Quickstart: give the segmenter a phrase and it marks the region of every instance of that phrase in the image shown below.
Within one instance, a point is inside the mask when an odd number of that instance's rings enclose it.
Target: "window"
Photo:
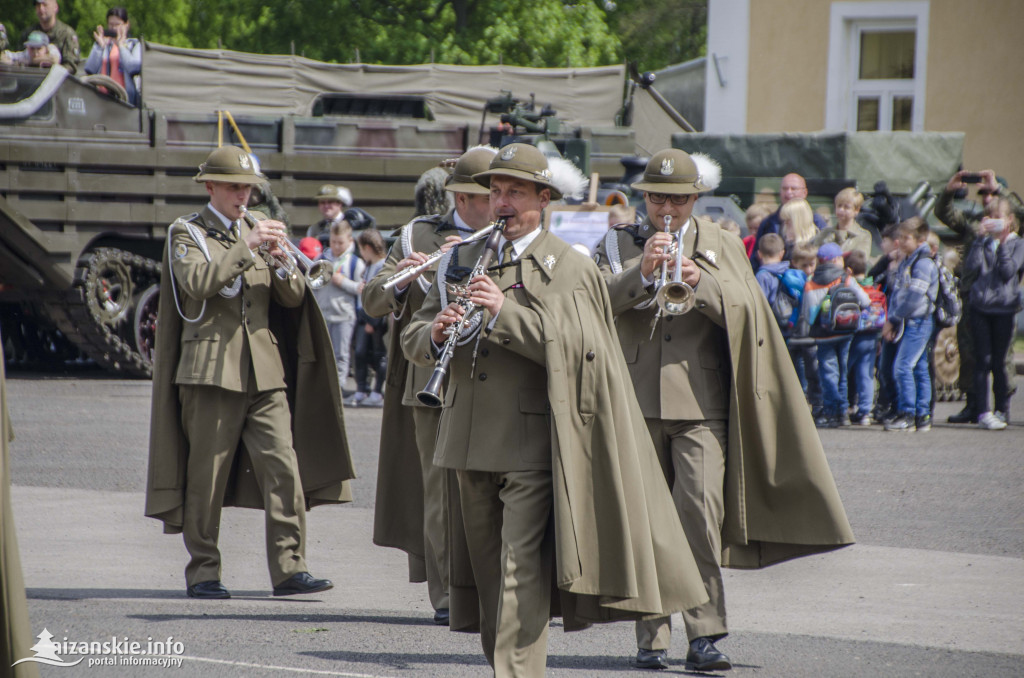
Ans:
[[[923,131],[923,116],[925,76],[924,69],[927,40],[928,2],[833,2],[830,32],[828,87],[826,107],[826,129],[844,131]]]

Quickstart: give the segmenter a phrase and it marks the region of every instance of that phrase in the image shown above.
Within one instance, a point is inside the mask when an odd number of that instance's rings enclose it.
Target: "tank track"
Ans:
[[[83,353],[103,368],[123,376],[145,378],[152,377],[152,358],[145,342],[140,342],[136,326],[140,321],[136,313],[139,300],[155,298],[146,292],[159,283],[160,265],[158,261],[118,248],[102,247],[85,253],[78,261],[71,288],[43,301],[45,310],[62,334],[81,349]]]

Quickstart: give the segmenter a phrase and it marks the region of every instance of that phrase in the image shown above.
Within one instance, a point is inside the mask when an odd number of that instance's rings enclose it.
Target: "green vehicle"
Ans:
[[[204,50],[183,50],[147,43],[142,77],[143,107],[125,104],[116,84],[102,76],[74,77],[63,70],[0,65],[0,327],[9,361],[36,367],[86,358],[121,376],[148,377],[151,371],[159,272],[167,226],[177,217],[203,208],[206,193],[191,179],[208,153],[222,142],[249,146],[259,161],[297,236],[321,218],[314,197],[320,184],[344,184],[383,231],[403,225],[414,215],[414,185],[424,171],[488,138],[479,116],[485,100],[502,89],[490,76],[468,68],[445,79],[450,90],[415,93],[426,76],[410,66],[395,82],[393,69],[380,73],[300,59]],[[589,157],[596,171],[621,172],[617,158],[634,152],[630,133],[610,129],[606,151]],[[466,100],[467,115],[446,114],[437,99]],[[522,86],[527,76],[514,73],[501,82]],[[543,95],[560,89],[560,79],[537,88]],[[478,101],[458,95],[458,87],[479,91]],[[558,130],[562,136],[581,137],[579,127]],[[602,72],[603,82],[616,82],[613,72]],[[428,86],[442,88],[437,78]]]

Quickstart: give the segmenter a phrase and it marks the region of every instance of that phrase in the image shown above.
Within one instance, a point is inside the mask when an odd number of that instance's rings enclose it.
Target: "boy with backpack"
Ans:
[[[760,255],[761,266],[756,273],[755,277],[776,317],[784,336],[788,337],[792,328],[787,325],[794,309],[792,298],[786,291],[782,289],[782,276],[790,267],[789,262],[783,260],[785,249],[784,240],[777,234],[766,234],[758,243],[758,251]],[[783,296],[779,296],[781,289]]]
[[[841,247],[834,242],[822,245],[817,251],[817,267],[805,285],[796,333],[798,337],[814,339],[817,349],[818,373],[823,395],[823,411],[814,421],[819,428],[831,428],[850,425],[847,384],[848,358],[853,336],[860,324],[861,310],[870,307],[870,299],[846,268]]]
[[[852,416],[852,424],[866,426],[872,423],[871,415],[875,394],[875,366],[880,334],[887,316],[887,300],[884,291],[874,284],[872,279],[867,276],[867,256],[862,250],[851,250],[845,254],[846,266],[870,299],[870,306],[862,310],[859,326],[852,339],[849,355],[849,369],[850,393],[855,410]]]
[[[927,243],[927,237],[930,230],[926,222],[916,216],[901,223],[897,232],[897,245],[905,256],[894,277],[889,305],[889,315],[881,333],[885,340],[897,344],[893,368],[894,381],[896,388],[898,413],[883,423],[887,431],[928,431],[931,427],[931,383],[929,373],[927,346],[931,338],[940,275]]]

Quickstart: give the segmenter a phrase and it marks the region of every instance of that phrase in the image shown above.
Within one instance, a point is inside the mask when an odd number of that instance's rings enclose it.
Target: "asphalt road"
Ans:
[[[476,637],[433,626],[424,585],[407,584],[404,553],[370,544],[381,410],[346,409],[346,420],[357,471],[356,500],[348,506],[317,508],[309,514],[307,557],[313,574],[334,579],[334,590],[305,598],[273,599],[265,568],[261,512],[236,509],[225,511],[223,525],[224,580],[235,596],[231,601],[194,601],[184,597],[185,552],[179,537],[162,535],[158,522],[142,517],[150,399],[149,382],[116,380],[86,370],[70,377],[17,373],[7,375],[15,440],[11,449],[14,507],[34,634],[46,628],[58,642],[173,640],[181,666],[41,666],[43,676],[153,676],[170,671],[179,676],[480,676],[489,673]],[[1024,676],[1024,417],[1016,415],[1005,432],[937,424],[930,433],[889,434],[876,427],[822,431],[826,451],[859,543],[853,547],[756,571],[725,573],[731,635],[719,645],[734,660],[733,676]],[[630,665],[635,649],[632,625],[617,623],[566,635],[555,619],[549,641],[548,675],[562,677],[619,676],[637,671]],[[685,640],[679,632],[673,638],[669,674],[684,673]],[[937,422],[960,407],[958,403],[939,403]],[[82,655],[64,653],[67,664]]]

